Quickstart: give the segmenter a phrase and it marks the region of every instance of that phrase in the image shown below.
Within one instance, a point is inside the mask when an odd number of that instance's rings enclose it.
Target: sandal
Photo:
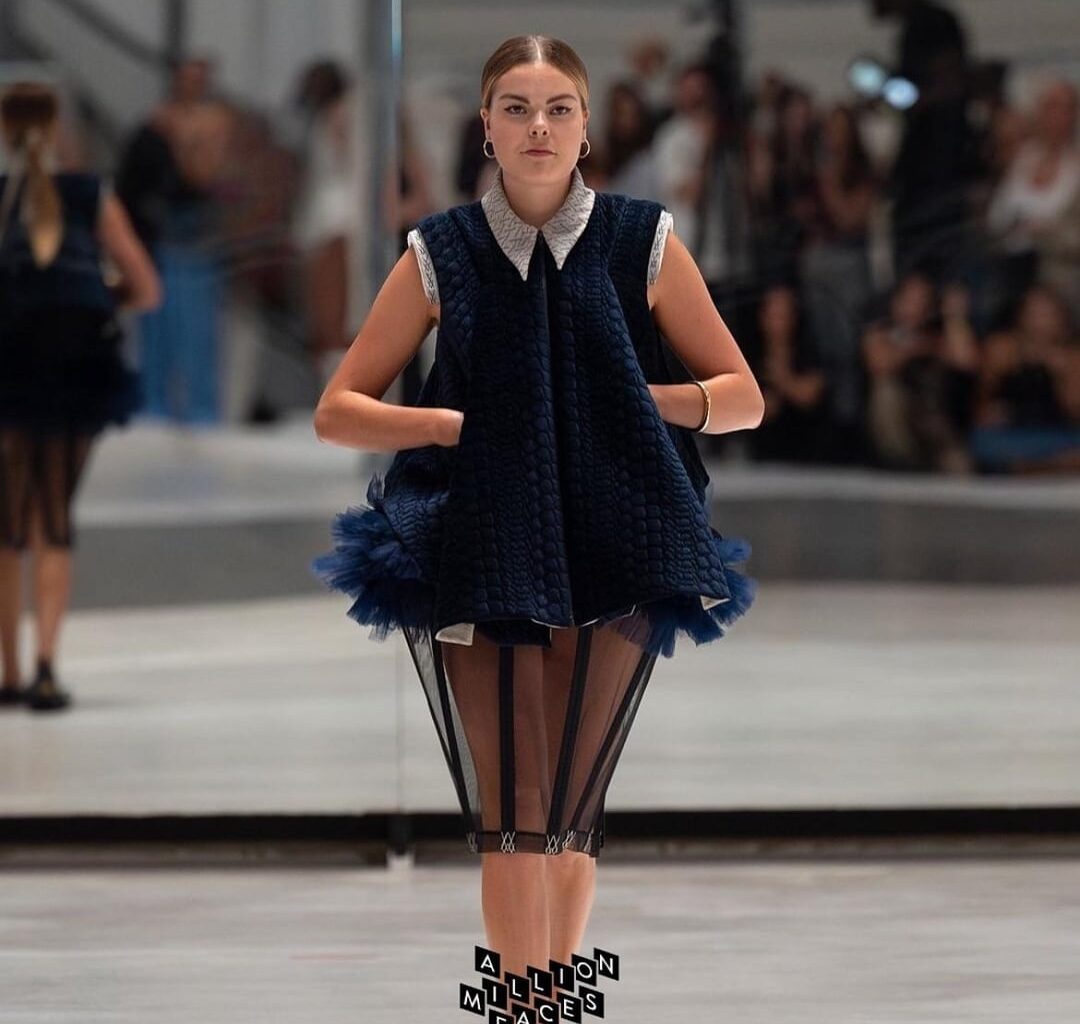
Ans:
[[[71,694],[60,687],[53,676],[50,662],[39,660],[36,678],[25,691],[25,702],[30,709],[37,711],[59,710],[68,706],[71,702]]]
[[[20,704],[24,702],[29,688],[16,683],[0,685],[0,706]]]

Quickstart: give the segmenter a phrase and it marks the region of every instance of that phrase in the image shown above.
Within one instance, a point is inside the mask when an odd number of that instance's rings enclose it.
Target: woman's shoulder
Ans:
[[[615,192],[597,192],[597,202],[611,225],[616,251],[629,258],[635,268],[644,265],[647,283],[651,285],[657,281],[665,250],[667,238],[673,227],[673,218],[662,202]]]
[[[597,191],[597,202],[620,232],[634,234],[651,247],[655,239],[662,239],[673,224],[671,214],[662,202],[618,192],[607,192]]]
[[[408,236],[413,240],[419,236],[430,250],[442,250],[470,241],[474,242],[481,238],[483,216],[480,200],[458,204],[428,214],[416,221]]]
[[[473,201],[456,204],[428,214],[418,220],[415,226],[422,229],[426,227],[433,230],[444,229],[452,225],[474,220],[481,211],[481,201],[478,199]]]

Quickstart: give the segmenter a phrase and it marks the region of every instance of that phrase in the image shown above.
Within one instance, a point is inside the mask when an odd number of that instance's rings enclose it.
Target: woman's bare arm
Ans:
[[[463,413],[453,409],[403,406],[381,401],[383,395],[415,354],[438,317],[438,307],[433,307],[426,298],[415,251],[409,246],[384,281],[361,328],[321,396],[314,415],[314,429],[320,441],[372,451],[393,451],[430,444],[455,445]]]
[[[715,434],[757,427],[762,421],[765,403],[760,387],[736,342],[717,310],[698,267],[686,247],[673,231],[668,231],[659,277],[648,291],[654,317],[659,328],[687,369],[709,389],[712,401],[707,433]],[[670,385],[650,385],[664,420],[681,426],[694,427],[702,420],[703,398],[698,387],[690,382]]]
[[[98,239],[105,253],[120,272],[124,283],[124,293],[123,308],[138,311],[147,311],[158,307],[162,300],[162,290],[160,280],[149,255],[136,234],[124,208],[115,195],[108,193],[103,197],[97,228]]]

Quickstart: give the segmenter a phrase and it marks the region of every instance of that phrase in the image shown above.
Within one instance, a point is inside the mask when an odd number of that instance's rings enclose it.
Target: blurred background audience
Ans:
[[[968,28],[953,4],[918,0],[866,0],[865,22],[896,30],[891,58],[834,68],[838,88],[820,99],[812,85],[778,66],[746,74],[734,32],[718,30],[695,51],[652,32],[624,44],[595,86],[590,154],[580,165],[589,186],[660,201],[674,214],[674,229],[692,251],[718,307],[766,380],[770,397],[769,426],[753,438],[714,435],[699,442],[717,457],[958,474],[1067,471],[1073,468],[1077,412],[1074,360],[1080,316],[1080,149],[1077,145],[1078,90],[1067,71],[1044,65],[1020,90],[1008,61],[975,56]],[[139,350],[146,414],[188,425],[273,421],[298,394],[315,395],[344,352],[356,328],[361,266],[373,250],[366,233],[363,96],[341,60],[326,56],[300,68],[284,104],[260,109],[221,88],[210,56],[180,53],[174,61],[168,93],[123,142],[115,166],[115,189],[163,278],[165,303],[139,320]],[[400,248],[410,227],[433,209],[478,198],[490,184],[493,167],[481,154],[482,124],[470,101],[447,90],[440,103],[404,100],[398,112],[398,165],[378,196]],[[430,360],[423,349],[402,375],[398,401],[414,402]],[[283,359],[302,383],[286,397],[273,381]],[[277,371],[263,365],[276,351]]]

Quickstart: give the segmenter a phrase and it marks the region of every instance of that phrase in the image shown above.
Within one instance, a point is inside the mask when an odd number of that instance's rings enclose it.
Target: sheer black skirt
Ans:
[[[31,522],[37,517],[45,543],[52,547],[71,548],[75,547],[75,531],[72,512],[74,499],[87,465],[96,435],[73,431],[56,432],[42,435],[35,431],[0,425],[0,548],[24,550],[29,544]]]
[[[551,629],[551,647],[532,644],[498,645],[476,629],[471,646],[435,640],[429,628],[404,627],[404,633],[430,708],[463,815],[466,841],[474,854],[491,851],[557,854],[569,849],[597,857],[604,842],[604,799],[657,658],[606,622]]]

